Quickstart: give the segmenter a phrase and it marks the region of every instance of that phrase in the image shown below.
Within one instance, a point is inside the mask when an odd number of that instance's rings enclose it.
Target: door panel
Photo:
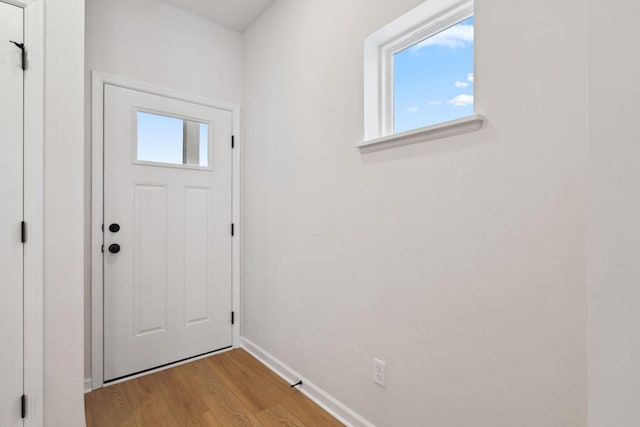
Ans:
[[[213,258],[211,251],[211,230],[209,218],[211,218],[210,206],[211,190],[206,188],[185,188],[185,238],[184,242],[185,260],[185,285],[189,287],[185,292],[185,325],[206,321],[210,320],[211,306],[209,296],[209,285],[212,275],[211,264],[209,260]]]
[[[232,192],[231,112],[110,85],[105,85],[104,146],[105,171],[104,182],[104,259],[104,297],[105,381],[111,380],[232,345],[231,306],[231,237],[230,233]],[[109,250],[112,244],[120,245],[120,251],[114,254]],[[117,232],[109,231],[109,225],[115,223],[121,227]]]
[[[23,218],[23,72],[21,68],[21,51],[8,40],[23,42],[23,9],[0,2],[0,197],[0,365],[0,426],[7,427],[21,426],[20,398],[23,392],[23,251],[21,240],[20,225]]]
[[[168,259],[167,212],[168,208],[167,193],[167,185],[135,185],[135,215],[134,226],[135,234],[134,247],[136,251],[134,255],[134,313],[136,328],[136,336],[161,331],[166,331],[167,327],[167,263]]]

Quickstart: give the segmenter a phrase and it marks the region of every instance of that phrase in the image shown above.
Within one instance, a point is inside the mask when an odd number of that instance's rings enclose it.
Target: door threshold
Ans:
[[[195,361],[233,350],[233,346],[229,346],[220,349],[187,358],[152,368],[147,369],[142,371],[113,379],[104,382],[103,387],[111,386],[158,372],[189,363]]]

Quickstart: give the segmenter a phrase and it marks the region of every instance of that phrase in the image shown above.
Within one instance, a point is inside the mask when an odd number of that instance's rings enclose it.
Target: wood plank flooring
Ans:
[[[148,427],[217,426],[228,427],[239,426],[284,427],[339,426],[343,425],[295,389],[291,389],[289,385],[241,348],[101,389],[85,395],[87,427]]]

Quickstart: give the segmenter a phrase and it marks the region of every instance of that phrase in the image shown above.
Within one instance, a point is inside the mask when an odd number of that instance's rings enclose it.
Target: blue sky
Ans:
[[[183,164],[183,119],[142,112],[137,112],[137,139],[138,160],[163,163],[176,164]],[[207,166],[208,160],[208,125],[200,123],[200,166]]]
[[[474,78],[473,74],[474,42],[473,38],[474,18],[472,17],[394,55],[394,132],[401,132],[467,116],[473,114],[473,92]]]

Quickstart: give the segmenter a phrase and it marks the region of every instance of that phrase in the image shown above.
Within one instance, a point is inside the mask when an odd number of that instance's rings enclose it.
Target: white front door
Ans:
[[[23,248],[21,241],[21,225],[23,217],[23,72],[21,68],[21,50],[9,41],[21,43],[23,39],[23,9],[0,2],[0,196],[0,426],[13,427],[22,425],[21,410],[21,398],[23,391]]]
[[[231,346],[232,342],[231,308],[232,304],[232,149],[232,112],[106,84],[104,95],[104,380],[109,381]]]

